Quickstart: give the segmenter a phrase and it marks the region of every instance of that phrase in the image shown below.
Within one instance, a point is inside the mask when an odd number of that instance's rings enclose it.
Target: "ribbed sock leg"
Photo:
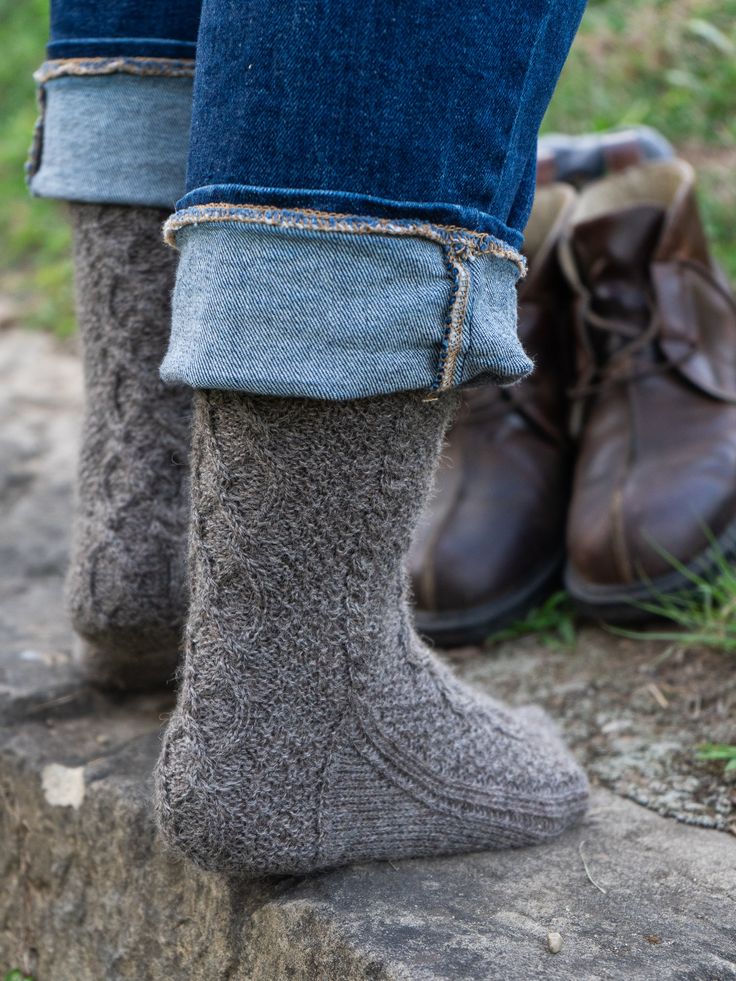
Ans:
[[[448,398],[429,403],[407,394],[336,403],[256,397],[229,392],[196,393],[192,472],[193,516],[190,547],[191,602],[181,691],[158,764],[156,799],[159,824],[166,839],[203,867],[249,874],[301,873],[354,861],[449,853],[536,843],[557,835],[585,811],[586,778],[561,743],[546,732],[535,714],[516,713],[460,684],[422,645],[410,625],[403,565],[410,537],[426,496],[448,414]]]
[[[176,257],[162,242],[161,227],[166,214],[158,209],[73,203],[70,207],[73,227],[77,309],[83,353],[86,402],[78,474],[77,507],[71,565],[67,582],[67,599],[72,622],[81,639],[81,653],[88,675],[99,685],[139,690],[166,683],[174,674],[186,609],[186,550],[188,515],[188,462],[191,416],[191,391],[164,387],[157,374],[167,343]]]

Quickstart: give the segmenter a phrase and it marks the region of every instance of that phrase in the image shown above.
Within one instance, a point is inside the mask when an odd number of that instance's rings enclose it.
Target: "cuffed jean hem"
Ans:
[[[31,192],[37,196],[73,201],[165,207],[170,209],[183,192],[191,117],[193,61],[172,59],[115,57],[111,58],[78,58],[45,63],[35,76],[39,86],[40,115],[27,167],[27,179]]]
[[[411,390],[442,391],[483,379],[507,385],[525,376],[533,366],[519,343],[516,330],[516,284],[525,262],[514,249],[491,237],[464,229],[406,220],[390,220],[305,210],[223,205],[196,206],[176,213],[165,225],[166,239],[181,251],[173,302],[170,345],[160,371],[168,383],[185,383],[195,388],[237,390],[258,394],[340,400]]]
[[[314,211],[330,214],[367,216],[394,221],[406,221],[414,225],[421,223],[453,228],[466,234],[476,233],[488,239],[495,238],[513,251],[520,249],[523,242],[523,231],[511,227],[494,216],[475,208],[440,202],[395,201],[375,196],[351,192],[308,188],[279,188],[232,184],[216,184],[195,188],[177,202],[177,211],[186,213],[193,207],[209,206],[211,202],[246,207],[256,206],[293,212]]]

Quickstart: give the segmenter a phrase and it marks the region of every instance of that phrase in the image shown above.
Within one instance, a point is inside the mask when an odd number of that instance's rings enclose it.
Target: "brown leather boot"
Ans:
[[[558,184],[540,190],[526,233],[529,273],[520,288],[520,337],[538,365],[530,379],[508,389],[490,386],[466,390],[439,469],[435,497],[417,532],[409,561],[419,631],[445,646],[483,641],[490,632],[521,616],[559,583],[564,556],[564,526],[570,482],[570,449],[565,435],[566,388],[569,383],[571,355],[569,293],[558,266],[557,245],[562,228],[575,204],[576,194],[569,186]]]
[[[601,181],[583,191],[561,249],[561,259],[575,292],[578,360],[576,415],[581,436],[567,534],[566,587],[583,611],[606,618],[636,619],[638,602],[651,600],[653,593],[677,592],[690,584],[683,568],[704,574],[713,569],[717,553],[736,554],[736,305],[727,284],[711,260],[697,210],[692,167],[680,161],[647,164]]]

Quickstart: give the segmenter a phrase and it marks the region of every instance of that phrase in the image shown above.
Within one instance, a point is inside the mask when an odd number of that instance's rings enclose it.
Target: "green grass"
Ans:
[[[35,980],[19,969],[13,969],[4,976],[4,981],[33,981]]]
[[[736,771],[736,745],[706,743],[698,747],[697,758],[704,761],[715,761],[724,763],[724,773]]]
[[[544,129],[575,133],[642,122],[660,129],[698,167],[703,211],[715,253],[736,282],[736,115],[733,96],[736,91],[736,0],[592,0],[545,121]],[[23,167],[36,113],[32,72],[43,59],[47,30],[47,0],[0,0],[0,29],[7,40],[0,65],[0,208],[4,220],[0,225],[0,293],[11,300],[25,323],[66,335],[73,329],[69,232],[56,203],[29,199],[23,181]]]
[[[490,645],[527,636],[533,635],[546,646],[556,649],[571,649],[575,646],[576,636],[575,614],[568,596],[565,592],[558,592],[549,597],[543,604],[529,612],[524,618],[489,636],[486,643]]]
[[[736,114],[734,110],[734,91],[736,87],[736,0],[591,0],[580,32],[545,121],[544,128],[564,132],[576,132],[643,123],[658,128],[677,145],[693,142],[732,148],[736,142]]]
[[[671,645],[662,657],[675,650],[707,648],[729,653],[736,653],[736,566],[717,547],[712,535],[708,534],[712,547],[714,567],[707,576],[693,572],[664,550],[660,550],[664,558],[688,583],[681,591],[670,594],[658,593],[653,587],[649,601],[632,603],[632,607],[650,614],[653,621],[662,625],[643,630],[614,626],[607,627],[612,633],[630,639],[666,642]],[[565,591],[554,594],[543,604],[533,610],[522,619],[488,637],[487,645],[533,635],[545,645],[559,649],[573,649],[576,640],[577,618],[573,604]]]
[[[651,600],[635,604],[639,608],[650,614],[652,618],[669,624],[672,628],[654,629],[644,632],[619,628],[610,628],[617,634],[634,639],[645,639],[669,642],[679,649],[696,648],[709,648],[731,653],[736,652],[736,566],[719,551],[709,533],[714,555],[715,569],[706,576],[693,572],[663,549],[662,554],[673,568],[688,581],[688,586],[681,591],[668,595],[652,592]]]

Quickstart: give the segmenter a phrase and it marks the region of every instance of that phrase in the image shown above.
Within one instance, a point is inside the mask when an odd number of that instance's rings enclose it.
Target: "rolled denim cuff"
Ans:
[[[172,207],[184,190],[192,100],[193,61],[176,59],[111,57],[107,58],[77,58],[46,62],[36,74],[40,112],[26,169],[27,183],[35,196],[83,202]]]
[[[409,390],[441,391],[484,379],[507,385],[525,376],[533,366],[519,343],[516,330],[516,282],[524,270],[524,259],[513,248],[487,234],[419,221],[386,219],[253,205],[199,205],[176,212],[165,225],[166,240],[180,251],[169,348],[160,370],[164,381],[205,389],[229,389],[259,394],[341,400]]]

